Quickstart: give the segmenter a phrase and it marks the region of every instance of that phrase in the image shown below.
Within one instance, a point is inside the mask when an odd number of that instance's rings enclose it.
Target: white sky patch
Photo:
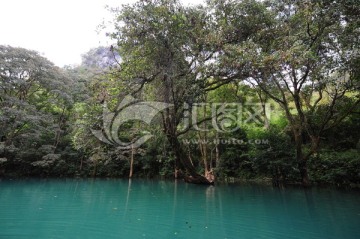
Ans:
[[[105,9],[106,4],[112,7],[119,6],[123,4],[136,2],[136,0],[33,0],[0,0],[0,45],[8,45],[16,47],[21,47],[37,51],[59,66],[74,64],[79,64],[81,61],[81,55],[94,47],[110,44],[110,40],[105,37],[105,32],[97,33],[97,27],[103,20],[108,21],[112,19],[112,15]],[[200,3],[202,0],[182,0],[186,5]]]

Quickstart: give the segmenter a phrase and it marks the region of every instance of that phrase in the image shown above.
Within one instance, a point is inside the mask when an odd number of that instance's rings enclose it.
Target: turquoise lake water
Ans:
[[[193,239],[197,238],[216,239],[279,238],[283,239],[296,238],[307,239],[318,238],[335,239],[360,238],[360,192],[342,191],[331,189],[308,189],[294,188],[280,189],[267,186],[241,185],[227,185],[207,186],[186,184],[182,182],[105,179],[85,180],[80,179],[46,180],[0,180],[0,239],[27,238],[41,239],[60,238],[84,238],[88,239],[135,238],[180,238]]]

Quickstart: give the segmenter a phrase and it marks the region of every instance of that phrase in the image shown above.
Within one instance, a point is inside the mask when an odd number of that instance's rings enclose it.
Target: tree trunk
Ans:
[[[268,113],[266,108],[266,104],[267,98],[265,94],[265,97],[263,97],[261,88],[260,91],[256,92],[258,93],[258,97],[259,97],[262,109],[262,113],[264,118],[264,127],[265,129],[269,129],[270,125],[269,118],[268,120],[267,113]]]
[[[215,166],[217,169],[220,165],[220,156],[219,149],[218,144],[219,146],[219,141],[218,132],[216,132],[216,137],[215,142],[216,140],[215,147],[215,152],[216,152],[215,156],[216,154],[215,158],[216,158],[215,160],[216,164],[215,162]]]
[[[296,152],[296,158],[298,165],[302,182],[302,185],[306,187],[310,186],[310,182],[308,174],[307,165],[307,157],[304,157],[302,147],[303,145],[302,140],[301,133],[297,133],[293,136],[295,136]]]
[[[131,154],[130,163],[130,167],[129,178],[132,178],[133,173],[133,169],[134,155],[134,150],[135,150],[133,146],[131,148]]]
[[[181,147],[180,143],[177,138],[178,137],[172,136],[168,136],[169,141],[172,148],[175,156],[176,164],[177,165],[181,164],[186,171],[186,173],[182,175],[180,168],[176,168],[177,175],[176,175],[179,179],[179,177],[183,177],[184,181],[190,183],[211,185],[215,183],[209,181],[206,177],[203,176],[198,173],[188,157],[187,157],[185,153]]]
[[[307,161],[303,159],[300,161],[299,161],[298,165],[300,172],[300,173],[302,180],[302,184],[305,188],[306,187],[310,186],[310,183],[308,175],[307,165]]]
[[[163,113],[163,117],[164,131],[167,137],[175,157],[175,177],[178,178],[183,177],[186,182],[198,184],[205,184],[209,185],[214,183],[208,180],[203,176],[197,173],[197,172],[189,157],[185,153],[178,139],[177,132],[178,121],[177,117],[179,109],[174,99],[170,100],[171,99],[170,94],[174,98],[172,85],[172,79],[166,74],[164,74],[163,79],[163,101],[166,103],[173,104],[173,109],[166,108]],[[186,171],[185,174],[180,171],[180,166],[181,164]]]
[[[201,156],[202,156],[204,167],[204,175],[206,179],[210,182],[213,182],[214,180],[213,174],[211,169],[210,169],[209,165],[207,161],[207,152],[206,135],[205,133],[205,138],[202,139],[199,135],[200,144],[199,144]]]
[[[206,141],[206,135],[205,138],[201,138],[200,133],[199,134],[199,142],[200,140],[199,145],[200,152],[203,162],[204,166],[204,170],[205,174],[206,175],[209,170],[207,159],[207,144],[205,143]]]

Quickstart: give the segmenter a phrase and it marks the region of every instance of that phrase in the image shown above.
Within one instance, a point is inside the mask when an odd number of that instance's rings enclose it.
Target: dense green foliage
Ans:
[[[112,46],[93,49],[83,55],[83,63],[79,66],[60,69],[37,53],[29,50],[0,45],[0,175],[43,176],[62,176],[157,177],[174,177],[174,172],[184,175],[185,179],[203,183],[219,180],[251,179],[271,181],[275,184],[302,182],[305,186],[311,182],[356,186],[360,184],[360,111],[359,38],[360,25],[358,17],[360,6],[356,1],[208,1],[205,6],[185,7],[175,0],[142,1],[113,10],[115,18],[115,31],[108,34],[116,43]],[[160,102],[166,104],[149,122],[134,119],[117,126],[115,120],[129,95],[142,102]],[[126,147],[121,142],[135,143],[138,138],[150,136],[142,145]],[[103,133],[104,137],[100,141],[93,132]],[[115,111],[110,123],[105,120]]]

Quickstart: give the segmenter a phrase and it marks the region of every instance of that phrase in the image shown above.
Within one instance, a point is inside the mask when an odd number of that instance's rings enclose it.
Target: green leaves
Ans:
[[[73,100],[71,92],[72,81],[64,71],[34,51],[8,46],[0,46],[0,136],[6,147],[3,153],[10,160],[6,163],[10,166],[19,162],[24,166],[29,167],[32,160],[45,155],[40,149],[43,144],[46,145],[52,144],[52,151],[45,154],[54,153],[67,127],[66,123]],[[18,150],[10,150],[13,147]]]

